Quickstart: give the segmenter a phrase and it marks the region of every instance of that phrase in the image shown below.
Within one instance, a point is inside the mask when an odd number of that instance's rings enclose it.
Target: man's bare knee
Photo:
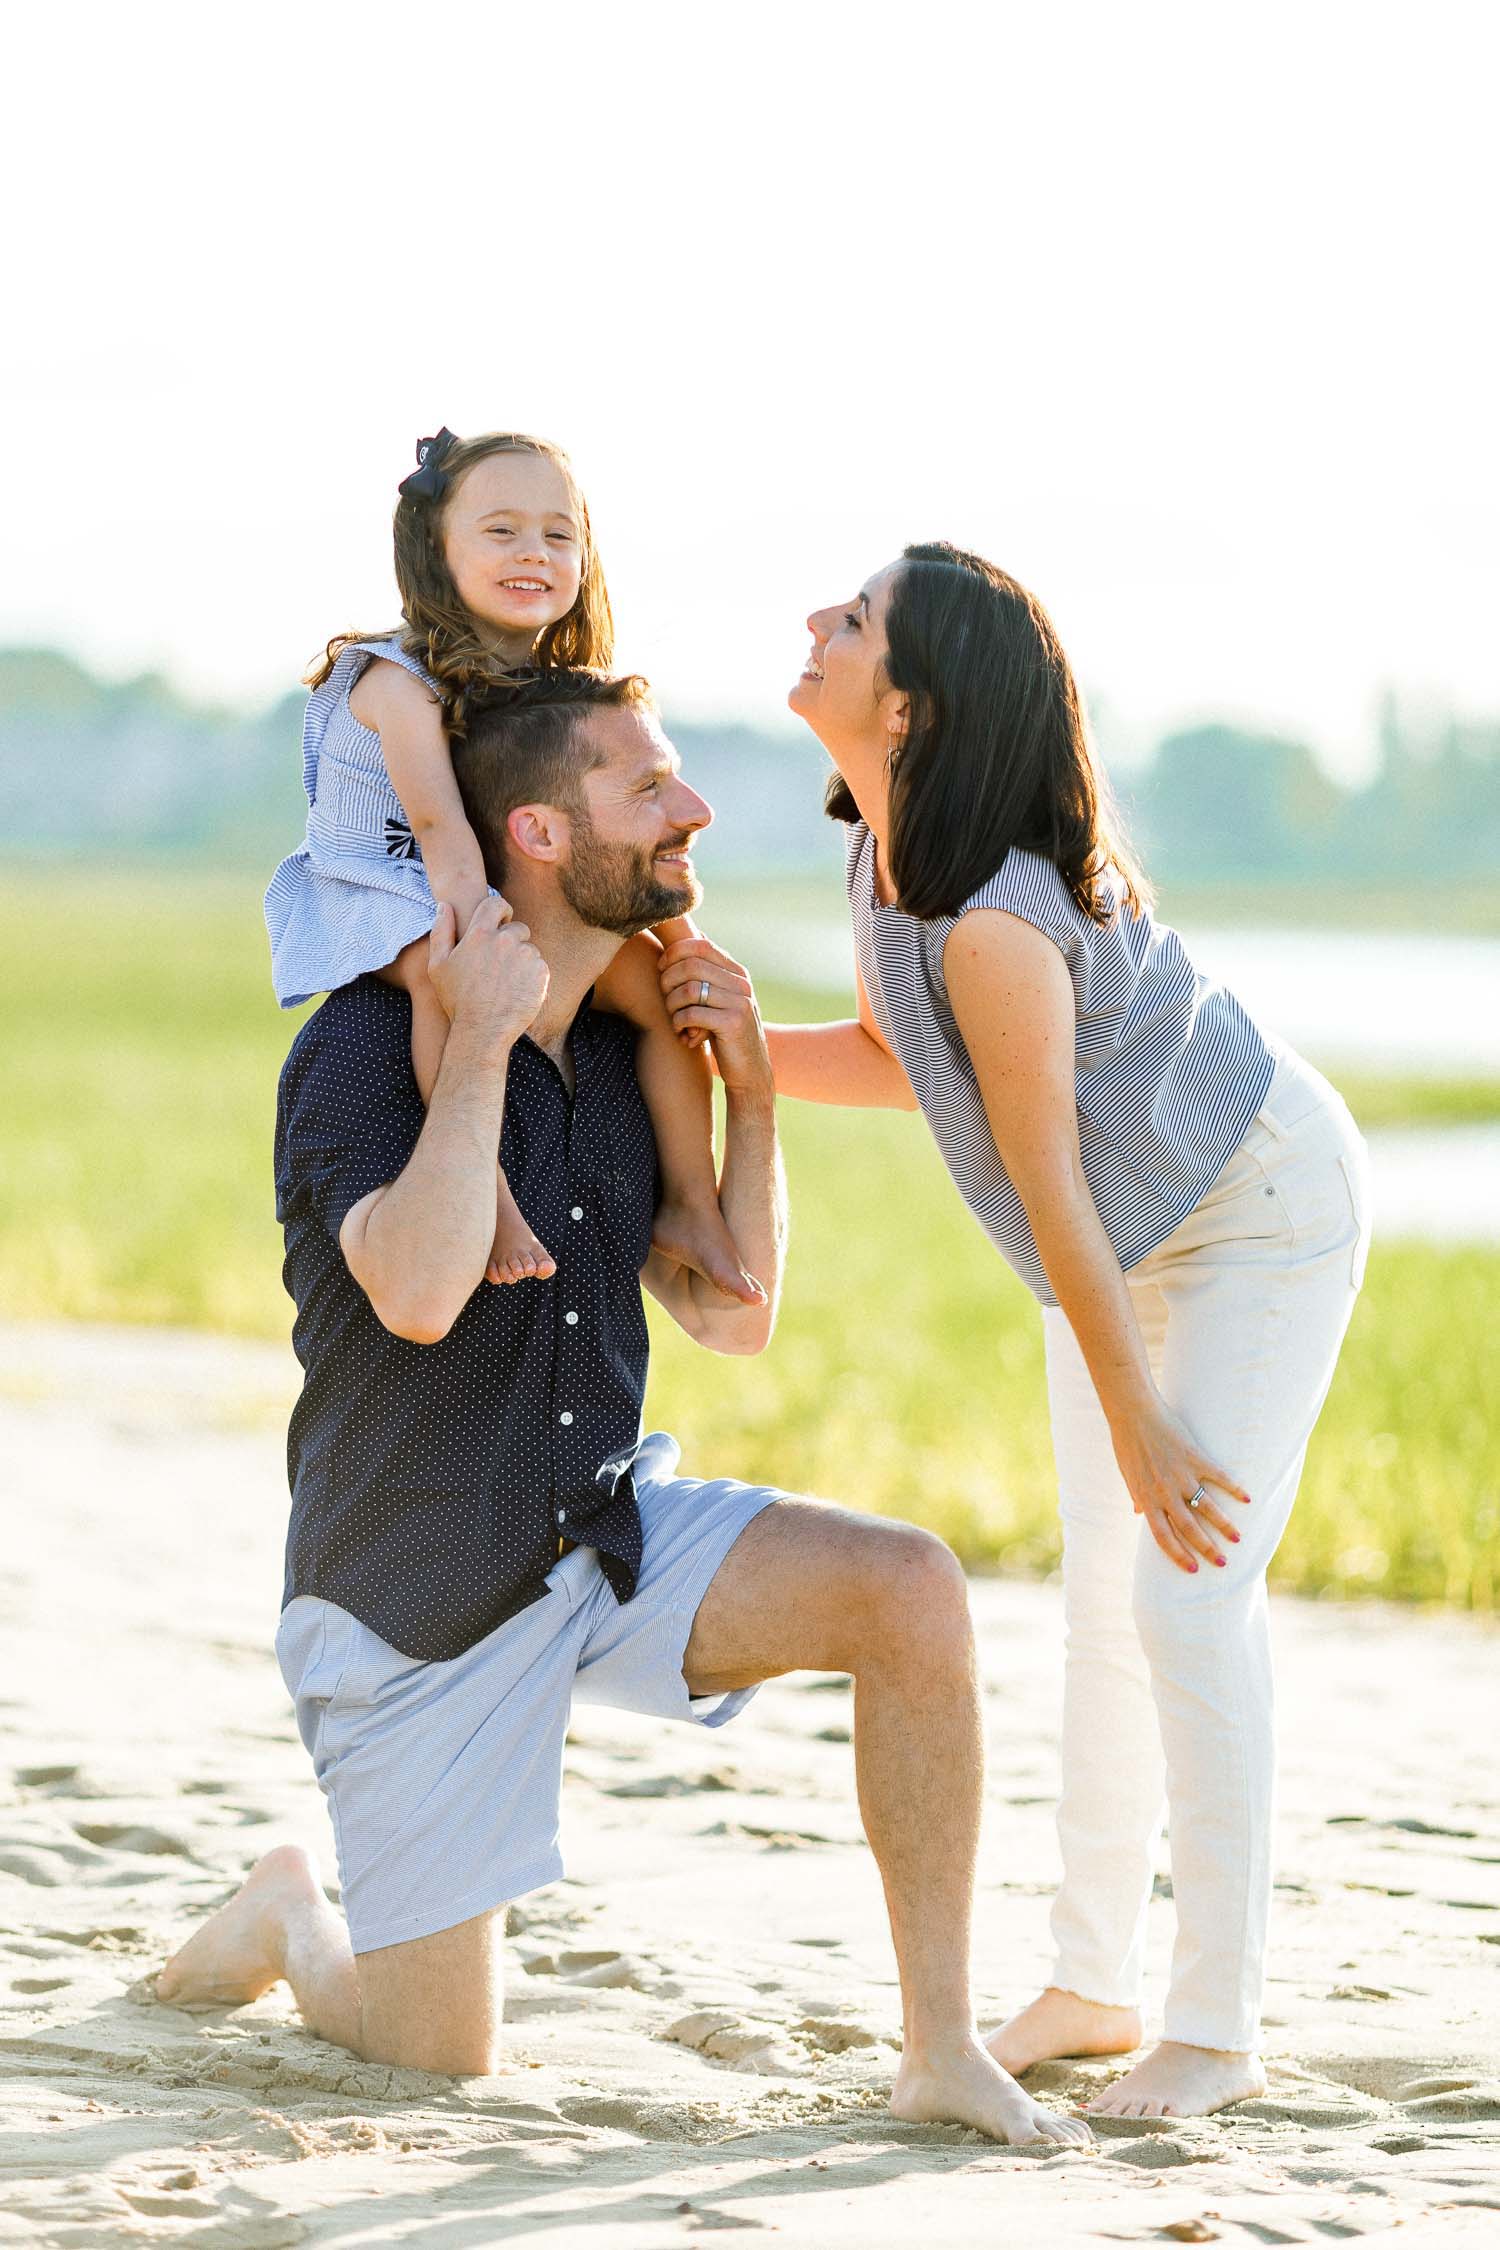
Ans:
[[[499,2068],[503,2003],[503,1934],[505,1913],[502,1907],[430,1936],[359,1954],[361,2051],[367,2060],[460,2076],[491,2075]]]
[[[851,1590],[850,1627],[855,1646],[849,1668],[857,1672],[862,1663],[965,1656],[973,1640],[966,1581],[961,1565],[944,1541],[914,1526],[890,1525],[872,1533],[869,1555]]]

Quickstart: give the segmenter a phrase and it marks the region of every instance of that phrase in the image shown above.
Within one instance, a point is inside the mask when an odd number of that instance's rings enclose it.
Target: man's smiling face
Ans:
[[[712,808],[681,779],[680,762],[655,713],[646,707],[600,709],[588,715],[589,746],[600,760],[582,780],[582,808],[570,816],[569,854],[559,869],[559,888],[577,916],[588,925],[628,935],[695,909],[703,895],[690,856],[693,838],[712,821]]]

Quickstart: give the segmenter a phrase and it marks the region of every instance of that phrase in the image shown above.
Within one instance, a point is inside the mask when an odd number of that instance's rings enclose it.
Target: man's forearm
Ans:
[[[498,1153],[510,1044],[474,1035],[459,1023],[451,1031],[422,1132],[407,1168],[373,1203],[356,1232],[343,1244],[350,1267],[385,1324],[416,1341],[435,1341],[445,1334],[483,1277],[494,1234],[497,1206]]]

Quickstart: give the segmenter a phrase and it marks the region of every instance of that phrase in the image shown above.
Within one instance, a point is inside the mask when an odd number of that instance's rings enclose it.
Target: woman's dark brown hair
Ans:
[[[907,546],[887,609],[885,677],[909,699],[908,734],[892,760],[888,868],[901,910],[925,920],[951,914],[1000,868],[1013,845],[1038,853],[1056,865],[1080,910],[1102,924],[1113,918],[1120,894],[1137,914],[1152,895],[1125,841],[1091,746],[1076,683],[1051,621],[1037,599],[1000,568],[945,541]],[[835,818],[854,821],[860,814],[846,783],[836,775],[829,785],[825,809]]]
[[[441,457],[446,488],[436,501],[418,492],[401,495],[393,518],[395,575],[403,613],[399,636],[404,650],[427,668],[443,696],[445,723],[451,735],[461,738],[469,696],[504,682],[511,674],[459,597],[444,555],[444,511],[463,476],[481,460],[500,453],[526,453],[552,460],[566,481],[579,530],[581,571],[578,595],[566,615],[545,628],[529,661],[538,668],[585,667],[607,672],[613,661],[614,632],[611,608],[584,498],[565,452],[547,441],[518,433],[496,432],[459,441]],[[354,642],[391,637],[389,629],[377,635],[350,631],[334,637],[305,679],[312,688],[326,680],[343,650]]]

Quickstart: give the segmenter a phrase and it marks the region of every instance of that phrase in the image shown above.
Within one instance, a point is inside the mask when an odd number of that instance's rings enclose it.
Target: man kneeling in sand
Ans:
[[[760,1352],[773,1330],[784,1226],[771,1071],[749,979],[704,939],[674,950],[667,976],[696,988],[678,1021],[707,1033],[727,1096],[722,1209],[766,1304],[737,1303],[651,1248],[657,1157],[625,1020],[592,1008],[590,988],[627,938],[699,902],[688,850],[711,810],[683,781],[643,681],[558,673],[476,715],[455,760],[467,814],[505,899],[485,901],[458,943],[446,908],[432,934],[431,973],[452,1027],[426,1114],[411,1071],[409,999],[373,976],[335,992],[298,1033],[279,1085],[276,1185],[305,1384],[290,1427],[292,1511],[278,1657],[335,1823],[345,1922],[303,1851],[280,1847],[172,1958],[156,1984],[163,2002],[244,2004],[285,1977],[309,2030],[369,2060],[467,2075],[499,2065],[504,1904],[560,1876],[558,1793],[571,1698],[715,1726],[731,1718],[763,1679],[802,1667],[853,1674],[859,1801],[888,1902],[903,1994],[904,2048],[891,2106],[902,2119],[964,2121],[1002,2140],[1085,2141],[1088,2128],[1040,2108],[991,2057],[976,2033],[969,1984],[970,1899],[981,1801],[981,1725],[965,1585],[951,1552],[928,1533],[761,1487],[676,1477],[676,1445],[638,1432],[648,1363],[642,1281],[693,1339],[718,1353]],[[555,1278],[507,1288],[483,1280],[496,1219],[497,1150],[520,1205],[558,1262]]]

